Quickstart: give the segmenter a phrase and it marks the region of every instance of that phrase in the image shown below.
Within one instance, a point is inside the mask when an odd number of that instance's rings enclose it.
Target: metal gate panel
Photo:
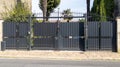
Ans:
[[[6,43],[6,48],[8,49],[12,49],[23,48],[27,48],[28,43],[27,39],[28,33],[28,23],[20,23],[16,22],[18,23],[12,22],[4,22],[3,25],[3,39]]]
[[[74,50],[80,50],[79,45],[79,39],[75,39],[63,38],[63,49]]]
[[[90,38],[89,37],[88,42],[86,46],[86,49],[89,50],[99,50],[99,39],[97,38]]]
[[[17,48],[15,49],[20,48],[27,48],[28,43],[26,38],[5,38],[4,41],[6,41],[6,48],[9,49],[9,48],[13,49]]]
[[[88,39],[86,47],[88,50],[112,50],[112,46],[113,42],[112,44],[113,39],[112,41],[113,35],[113,30],[112,23],[110,22],[89,22],[88,25]]]
[[[100,45],[101,49],[102,50],[111,50],[112,52],[112,38],[101,38],[101,47]]]
[[[19,23],[19,36],[25,37],[23,36],[28,36],[29,29],[28,24],[29,23]]]
[[[101,22],[101,37],[108,37],[112,38],[113,34],[113,29],[112,22]]]
[[[57,23],[34,23],[34,36],[55,36],[56,34],[57,27]]]
[[[112,50],[112,43],[113,33],[113,29],[112,22],[102,22],[101,25],[101,33],[100,31],[101,35],[101,47],[100,45],[101,49],[108,50]]]
[[[14,38],[4,38],[4,40],[6,43],[6,48],[16,48],[16,39]]]
[[[41,48],[45,49],[44,48],[50,49],[48,48],[54,48],[55,46],[55,39],[53,38],[35,38],[33,42],[34,42],[34,47]]]
[[[87,45],[85,45],[87,50],[98,50],[99,48],[99,23],[97,22],[89,22],[88,25],[88,38]]]
[[[76,23],[72,22],[70,23],[60,23],[60,35],[63,36],[79,36],[79,23]]]
[[[27,45],[29,45],[29,40],[28,42],[27,38],[18,38],[18,43],[15,45],[19,48],[27,48]]]
[[[3,34],[4,32],[3,36],[6,37],[15,37],[16,35],[16,23],[12,22],[4,22],[3,25]]]
[[[89,37],[93,38],[91,37],[95,38],[93,37],[97,38],[99,35],[99,23],[97,22],[88,22],[88,37]]]
[[[63,38],[60,40],[64,43],[61,44],[61,43],[57,45],[61,45],[64,46],[59,49],[65,49],[69,50],[67,49],[72,50],[79,50],[80,49],[79,46],[79,23],[76,23],[72,22],[70,23],[60,23],[60,30],[59,28],[60,32],[59,30],[59,36]],[[76,38],[76,39],[75,40],[75,38]]]
[[[34,23],[34,29],[33,27],[34,31],[34,35],[35,37],[33,41],[34,45],[33,46],[34,48],[45,49],[50,49],[55,47],[55,38],[57,34],[56,35],[57,31],[57,23]]]

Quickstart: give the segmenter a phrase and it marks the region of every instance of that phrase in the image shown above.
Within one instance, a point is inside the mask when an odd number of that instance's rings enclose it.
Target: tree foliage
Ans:
[[[60,0],[47,0],[47,8],[46,17],[48,17],[48,18],[45,19],[48,21],[48,19],[50,15],[53,11],[54,13],[54,9],[58,7],[60,3]],[[44,11],[43,8],[44,10],[43,4],[44,6],[43,1],[44,0],[40,0],[40,2],[39,6],[42,11]]]
[[[3,19],[4,19],[5,23],[7,21],[8,22],[12,22],[10,21],[15,22],[27,22],[29,20],[25,17],[29,17],[27,16],[31,15],[31,12],[28,7],[27,4],[20,2],[18,2],[13,9],[9,10],[6,8],[6,11],[1,14]]]
[[[68,10],[64,10],[62,13],[63,17],[64,15],[64,20],[67,20],[68,22],[73,19],[73,17],[72,13],[70,9],[66,9]]]
[[[114,8],[114,0],[94,0],[93,6],[91,12],[91,13],[93,17],[92,18],[98,21],[106,21],[110,19],[111,18],[113,18]]]

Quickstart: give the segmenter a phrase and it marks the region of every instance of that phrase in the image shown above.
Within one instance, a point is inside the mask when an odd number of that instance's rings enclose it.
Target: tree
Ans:
[[[92,18],[98,21],[107,21],[111,19],[109,18],[113,18],[114,12],[114,0],[94,0],[94,3],[91,11],[92,15],[93,13],[95,14],[91,16],[94,16]]]
[[[99,14],[100,16],[100,0],[94,0],[93,6],[91,10],[91,14],[92,18],[89,19],[99,21],[100,20],[99,16],[100,18]]]
[[[40,5],[39,6],[40,8],[43,12],[43,22],[45,22],[46,21],[45,16],[46,18],[47,8],[47,0],[40,0]]]
[[[119,10],[120,5],[120,3],[119,5],[120,0],[114,0],[114,5],[115,3],[114,8],[114,17],[116,17],[120,15],[120,8]]]
[[[21,0],[17,0],[17,3],[21,2]]]
[[[12,22],[10,21],[15,22],[28,22],[28,19],[26,17],[32,14],[31,13],[31,12],[26,4],[19,1],[18,3],[17,1],[17,3],[13,9],[9,10],[6,8],[6,12],[4,12],[1,14],[3,19],[4,19],[5,22]]]
[[[113,18],[114,14],[115,5],[114,0],[104,0],[105,2],[105,4],[106,8],[105,6],[106,12],[106,16],[109,17]]]
[[[43,5],[43,1],[45,0],[40,0],[40,2],[39,6],[42,11],[44,14],[43,18],[44,16],[45,18],[45,13],[43,12],[46,12],[46,18],[47,16],[46,21],[48,21],[49,17],[52,12],[54,12],[54,9],[58,7],[60,3],[60,0],[47,0],[47,10],[44,8],[46,8],[44,3]]]
[[[62,13],[63,17],[64,15],[64,20],[68,20],[66,21],[68,22],[73,19],[73,17],[72,13],[70,9],[66,9],[68,10],[64,10]]]

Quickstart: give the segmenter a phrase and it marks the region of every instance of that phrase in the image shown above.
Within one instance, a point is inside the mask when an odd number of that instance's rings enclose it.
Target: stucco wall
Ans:
[[[120,17],[118,17],[117,20],[117,48],[120,53]]]
[[[3,24],[2,26],[3,20],[0,20],[0,44],[3,39],[2,40],[3,33],[3,29],[2,31],[3,26],[2,28]]]
[[[15,5],[17,1],[18,0],[0,0],[0,13],[7,11],[13,8]],[[32,5],[32,0],[20,0],[24,3],[27,3],[31,11]],[[0,19],[2,19],[1,15],[0,14]]]

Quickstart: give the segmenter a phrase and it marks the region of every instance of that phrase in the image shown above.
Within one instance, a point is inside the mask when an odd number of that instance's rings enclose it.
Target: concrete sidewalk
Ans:
[[[49,50],[43,51],[39,50],[41,51],[37,50],[27,51],[21,51],[11,50],[8,50],[4,51],[0,51],[0,58],[29,58],[34,59],[32,58],[37,59],[51,59],[55,60],[53,59],[64,60],[120,60],[120,54],[119,53],[115,53],[107,51],[88,51],[90,52],[86,51],[88,52],[76,51],[55,51]]]

